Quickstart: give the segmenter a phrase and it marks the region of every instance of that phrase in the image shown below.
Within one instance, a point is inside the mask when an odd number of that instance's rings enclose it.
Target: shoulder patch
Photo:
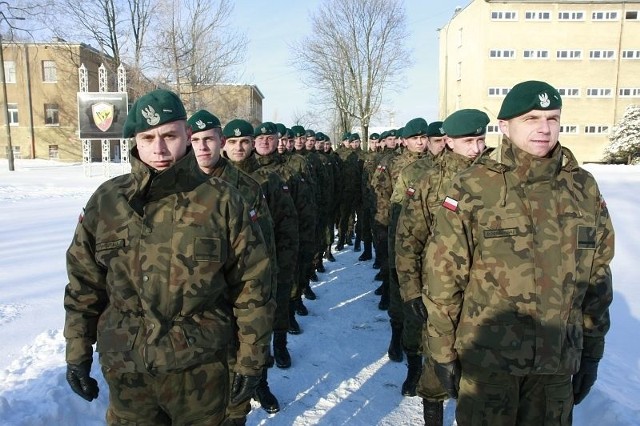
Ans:
[[[83,208],[81,213],[79,214],[78,218],[78,222],[81,223],[82,223],[84,218],[85,208]]]
[[[249,212],[249,216],[252,222],[256,222],[258,218],[257,219],[257,215],[255,209],[251,209]]]
[[[448,196],[447,196],[441,205],[445,208],[451,211],[456,212],[458,207],[458,201]]]
[[[405,193],[407,196],[412,197],[415,193],[416,190],[414,188],[410,187],[408,187]]]
[[[288,184],[287,186],[286,184],[282,186],[283,191],[285,192],[289,192],[289,189]]]

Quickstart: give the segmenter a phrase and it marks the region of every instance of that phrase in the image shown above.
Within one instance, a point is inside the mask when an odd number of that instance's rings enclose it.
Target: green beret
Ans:
[[[558,91],[546,82],[538,81],[525,81],[516,85],[508,92],[503,101],[497,118],[501,120],[507,120],[521,115],[533,110],[552,110],[561,109],[562,105],[562,100]]]
[[[234,119],[227,123],[224,127],[222,131],[224,137],[234,138],[235,137],[250,136],[254,136],[254,129],[252,125],[248,122],[244,120],[240,119]]]
[[[277,131],[280,135],[280,137],[286,136],[287,130],[286,126],[282,123],[275,123]]]
[[[380,139],[382,140],[383,139],[387,139],[385,138],[389,137],[389,132],[387,131],[383,131],[380,135]]]
[[[380,134],[376,133],[372,133],[369,137],[370,140],[379,140],[380,138]]]
[[[272,122],[265,122],[255,127],[253,135],[256,137],[262,135],[274,135],[278,133],[278,131],[276,125]]]
[[[358,133],[352,133],[351,135],[350,133],[349,141],[361,140],[360,139],[360,137]]]
[[[300,137],[305,136],[305,131],[304,127],[299,125],[294,125],[296,126],[292,126],[291,129],[294,138],[296,137]]]
[[[342,140],[349,140],[351,136],[350,132],[344,132],[342,138]]]
[[[134,102],[128,114],[123,129],[123,138],[129,138],[133,137],[138,133],[160,125],[179,120],[186,120],[187,116],[184,106],[178,95],[170,91],[162,89],[157,89],[142,96]]]
[[[402,127],[396,130],[396,136],[399,138],[404,138],[404,127]]]
[[[485,134],[487,125],[490,121],[490,120],[487,114],[476,109],[463,109],[450,114],[444,121],[442,127],[447,136],[454,138],[468,136],[479,136]]]
[[[327,140],[327,139],[326,135],[322,132],[321,133],[320,131],[315,133],[316,141],[323,141]]]
[[[435,121],[431,123],[430,123],[427,130],[427,136],[430,137],[438,137],[445,136],[445,134],[442,125],[443,127],[443,122],[441,121]]]
[[[403,128],[403,137],[406,138],[422,135],[427,135],[428,128],[428,124],[426,120],[422,118],[414,118],[406,123],[406,124]]]
[[[221,128],[221,124],[219,119],[216,116],[205,110],[199,110],[190,117],[187,121],[192,130],[193,133],[196,133],[216,128]]]
[[[316,134],[313,130],[309,129],[305,131],[305,136],[310,137],[315,137],[316,135]]]
[[[396,137],[397,135],[397,130],[395,129],[391,129],[386,132],[388,133],[387,137]]]

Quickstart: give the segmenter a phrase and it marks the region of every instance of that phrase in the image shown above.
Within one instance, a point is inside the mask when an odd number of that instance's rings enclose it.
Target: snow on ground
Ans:
[[[66,280],[64,253],[70,242],[78,216],[91,193],[106,178],[100,165],[85,173],[81,165],[35,160],[16,160],[16,171],[9,173],[6,161],[0,160],[0,353],[0,425],[103,425],[109,393],[96,361],[92,371],[101,388],[99,398],[90,404],[72,393],[65,380],[62,296]],[[372,294],[377,285],[370,262],[358,262],[358,254],[348,248],[336,254],[336,263],[326,262],[327,271],[313,287],[319,299],[305,302],[310,311],[309,317],[298,317],[304,334],[288,337],[294,366],[285,370],[274,368],[269,371],[271,388],[280,400],[281,412],[269,416],[255,403],[248,420],[248,425],[414,425],[422,423],[421,399],[401,397],[400,389],[406,373],[406,364],[390,362],[385,356],[390,334],[387,313],[377,309],[378,297]],[[574,425],[640,425],[640,334],[640,292],[635,265],[640,246],[637,230],[637,212],[640,207],[640,166],[587,165],[598,180],[609,207],[617,234],[616,255],[613,263],[615,298],[611,311],[612,325],[596,385],[586,400],[575,409]],[[445,407],[445,425],[453,424],[455,405],[454,401]],[[112,176],[122,172],[120,165],[112,165]]]

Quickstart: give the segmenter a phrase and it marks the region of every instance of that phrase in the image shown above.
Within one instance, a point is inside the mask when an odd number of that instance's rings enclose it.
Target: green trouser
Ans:
[[[573,395],[570,375],[534,375],[516,376],[501,372],[492,372],[480,366],[468,364],[462,361],[462,376],[456,413],[456,420],[459,425],[481,424],[501,426],[511,425],[526,426],[553,425],[562,426],[571,424],[573,403]]]
[[[220,350],[220,361],[201,365],[180,372],[159,374],[139,373],[116,373],[103,368],[103,374],[109,387],[109,404],[106,415],[107,425],[147,425],[151,426],[162,425],[221,425],[225,420],[225,408],[228,402],[229,390],[229,374],[227,364],[227,350]]]
[[[446,391],[445,391],[435,373],[433,360],[431,358],[427,353],[423,353],[423,367],[420,379],[417,385],[416,390],[417,395],[430,401],[443,401],[449,397]]]
[[[289,327],[289,302],[291,297],[293,282],[290,281],[286,282],[278,282],[276,294],[276,307],[274,315],[273,327],[273,331],[287,331]]]
[[[403,302],[400,293],[397,270],[396,268],[390,268],[389,273],[389,286],[390,302],[388,312],[392,326],[402,327],[402,345],[405,352],[409,355],[417,355],[422,353],[422,341],[423,323],[411,312],[408,309]]]

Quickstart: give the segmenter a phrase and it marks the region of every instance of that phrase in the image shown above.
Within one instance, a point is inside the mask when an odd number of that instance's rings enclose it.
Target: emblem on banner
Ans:
[[[99,130],[106,132],[111,126],[114,120],[114,105],[109,103],[103,102],[99,102],[91,105],[92,112],[92,116],[94,123]]]

